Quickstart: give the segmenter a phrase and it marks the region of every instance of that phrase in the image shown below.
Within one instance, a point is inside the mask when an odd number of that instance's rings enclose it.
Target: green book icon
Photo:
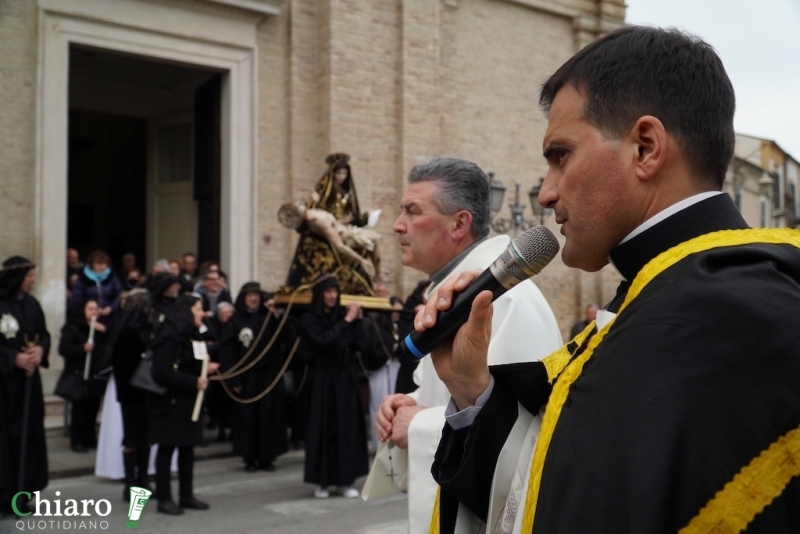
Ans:
[[[153,492],[145,488],[137,487],[134,486],[130,488],[130,503],[128,513],[128,518],[129,520],[126,525],[129,528],[137,528],[137,522],[140,518],[144,508],[152,493]]]

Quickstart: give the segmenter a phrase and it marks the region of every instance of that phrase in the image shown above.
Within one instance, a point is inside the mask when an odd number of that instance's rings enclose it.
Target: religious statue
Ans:
[[[347,154],[331,154],[326,159],[327,169],[315,186],[307,203],[284,204],[279,211],[278,218],[283,225],[298,231],[300,236],[284,290],[289,293],[302,285],[311,284],[325,274],[335,274],[339,280],[342,293],[374,296],[374,279],[380,268],[380,260],[378,242],[381,236],[375,231],[365,227],[369,218],[368,213],[361,213]]]

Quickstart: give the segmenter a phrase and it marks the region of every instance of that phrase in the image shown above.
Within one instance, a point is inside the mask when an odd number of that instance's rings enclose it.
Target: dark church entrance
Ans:
[[[214,72],[87,48],[70,47],[69,110],[68,217],[67,246],[77,248],[83,259],[90,250],[101,249],[109,254],[115,267],[119,267],[123,254],[134,253],[139,269],[148,272],[153,262],[162,258],[179,258],[186,251],[196,252],[200,261],[219,259],[220,197],[220,75]]]

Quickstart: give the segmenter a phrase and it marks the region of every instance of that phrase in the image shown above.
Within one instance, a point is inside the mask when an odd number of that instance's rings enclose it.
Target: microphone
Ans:
[[[439,313],[436,324],[423,332],[414,331],[403,339],[400,344],[404,355],[416,363],[444,340],[454,335],[458,328],[467,321],[475,297],[484,290],[492,291],[493,301],[518,284],[539,273],[555,256],[560,248],[556,237],[544,226],[535,226],[512,240],[500,256],[476,279],[462,293],[455,293],[449,309]]]

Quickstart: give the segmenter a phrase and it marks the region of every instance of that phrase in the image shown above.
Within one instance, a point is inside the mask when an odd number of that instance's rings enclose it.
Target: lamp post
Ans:
[[[506,188],[495,176],[493,172],[488,173],[490,183],[492,219],[489,224],[496,232],[505,233],[513,229],[513,237],[517,236],[519,230],[525,231],[535,225],[537,221],[526,219],[524,215],[524,206],[520,201],[520,189],[521,185],[518,180],[515,184],[515,195],[514,202],[508,205],[511,211],[511,218],[496,217],[501,210],[505,196]],[[539,224],[543,224],[548,211],[538,204],[538,195],[544,179],[540,178],[540,183],[532,188],[528,193],[534,215],[539,217]]]

